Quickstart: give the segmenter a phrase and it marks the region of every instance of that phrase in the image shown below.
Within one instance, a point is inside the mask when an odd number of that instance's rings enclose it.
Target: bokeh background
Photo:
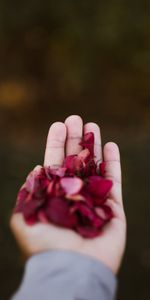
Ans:
[[[43,162],[43,157],[47,132],[52,121],[63,120],[70,114],[80,114],[85,120],[98,122],[102,129],[103,137],[103,142],[112,140],[120,144],[122,156],[124,195],[124,200],[128,223],[128,242],[123,266],[119,275],[119,288],[117,300],[135,299],[150,300],[150,209],[149,189],[150,159],[150,60],[150,0],[144,0],[104,0],[49,0],[45,1],[33,0],[28,1],[8,0],[0,0],[0,188],[1,192],[0,197],[0,299],[7,300],[19,284],[23,270],[23,260],[8,227],[9,218],[16,198],[17,191],[28,173],[35,165]]]

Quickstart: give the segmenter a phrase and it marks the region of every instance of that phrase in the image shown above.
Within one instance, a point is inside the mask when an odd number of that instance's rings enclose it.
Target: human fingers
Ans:
[[[48,135],[46,148],[44,162],[44,166],[50,166],[54,168],[56,168],[60,167],[63,163],[64,158],[65,154],[65,150],[66,134],[66,127],[64,123],[58,122],[56,122],[51,125]]]
[[[104,152],[105,171],[105,176],[107,179],[111,179],[113,182],[113,186],[112,188],[110,197],[116,202],[120,204],[122,204],[122,179],[121,172],[120,153],[117,144],[113,143],[114,142],[110,142],[106,144],[105,143],[103,154]]]
[[[76,115],[71,115],[73,116],[70,116],[65,120],[65,124],[67,129],[67,133],[66,150],[66,155],[70,155],[79,154],[82,149],[83,148],[79,145],[81,141],[83,133],[83,122],[80,116]]]

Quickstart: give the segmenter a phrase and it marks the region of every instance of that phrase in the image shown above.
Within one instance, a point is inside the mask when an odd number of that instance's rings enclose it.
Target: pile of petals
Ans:
[[[53,169],[49,167],[37,167],[30,173],[18,194],[16,207],[15,207],[14,212],[22,212],[24,218],[28,224],[32,225],[38,222],[47,223],[52,223],[56,225],[74,230],[84,237],[89,238],[95,237],[100,234],[102,228],[113,216],[111,209],[106,203],[110,191],[112,187],[112,181],[104,178],[105,168],[105,162],[101,163],[98,168],[94,160],[94,137],[93,133],[87,133],[80,144],[83,149],[79,155],[71,155],[66,157],[62,167],[58,169]]]

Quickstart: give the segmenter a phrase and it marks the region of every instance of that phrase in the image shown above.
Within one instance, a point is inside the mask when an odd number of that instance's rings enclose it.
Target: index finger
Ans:
[[[58,122],[56,122],[51,125],[48,135],[46,148],[44,162],[44,166],[50,166],[54,168],[57,168],[62,166],[65,154],[65,148],[64,150],[66,139],[66,127],[64,123]]]

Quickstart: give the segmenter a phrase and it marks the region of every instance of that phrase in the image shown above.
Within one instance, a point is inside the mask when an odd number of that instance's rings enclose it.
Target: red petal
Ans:
[[[60,183],[60,181],[56,182],[56,183],[54,187],[54,196],[57,197],[64,197],[65,192],[63,188]]]
[[[91,207],[90,209],[86,204],[81,202],[77,202],[72,210],[74,209],[74,211],[78,211],[79,212],[81,216],[86,217],[90,222],[94,220],[94,215],[95,215],[93,211],[92,209],[91,211]]]
[[[83,170],[84,164],[84,163],[81,158],[76,155],[71,155],[67,157],[66,157],[64,161],[64,166],[67,170],[66,172],[69,176],[73,175],[77,173],[79,173]]]
[[[100,171],[100,174],[103,176],[105,176],[106,168],[106,162],[102,162],[99,167]]]
[[[79,212],[80,216],[80,226],[81,224],[85,226],[85,225],[89,225],[96,228],[101,228],[103,226],[104,222],[104,220],[100,218],[99,217],[94,211],[94,210],[90,208],[85,204],[80,202],[81,203],[77,203],[77,205],[73,208],[71,209],[75,211],[76,209]]]
[[[31,226],[37,223],[38,219],[36,214],[35,214],[30,217],[26,218],[26,223]]]
[[[86,238],[93,238],[99,235],[100,233],[100,229],[90,227],[86,227],[78,226],[77,228],[77,232],[82,236]]]
[[[93,132],[88,132],[90,133],[85,134],[83,140],[80,144],[84,149],[88,149],[90,153],[92,158],[94,157],[94,136]]]
[[[30,200],[32,201],[27,202],[24,207],[23,212],[25,219],[28,219],[29,218],[37,211],[38,205],[37,201],[33,200]]]
[[[18,194],[17,199],[18,202],[23,201],[25,200],[28,195],[28,191],[26,189],[25,184],[20,190]]]
[[[108,193],[112,187],[112,181],[110,180],[105,179],[99,176],[91,176],[89,179],[88,189],[90,193],[97,197],[101,198],[102,199],[107,197]]]
[[[51,199],[47,208],[46,211],[48,217],[54,224],[70,228],[74,227],[77,223],[77,217],[75,216],[76,215],[71,213],[68,204],[68,202],[65,202],[67,201],[60,198],[55,198]]]
[[[104,198],[100,198],[94,197],[93,200],[95,206],[101,206],[104,202],[105,204],[106,198],[102,197]]]
[[[98,217],[100,216],[95,215],[93,222],[92,226],[93,225],[96,229],[97,228],[101,229],[102,228],[104,224],[104,220],[101,218]]]
[[[38,211],[42,206],[46,200],[44,196],[40,198],[41,197],[37,198],[36,199],[36,195],[32,194],[29,194],[28,198],[26,199],[30,198],[30,200],[25,202],[24,205],[23,209],[23,213],[26,219],[27,218],[28,218]]]
[[[74,168],[75,160],[77,156],[78,155],[71,155],[69,156],[68,156],[65,158],[63,167],[65,167],[69,172],[74,173]]]
[[[24,202],[21,202],[17,204],[13,210],[14,213],[22,212],[24,207]]]
[[[71,195],[78,194],[81,190],[83,186],[83,182],[80,178],[74,177],[75,178],[64,177],[66,178],[62,178],[60,181],[60,183],[66,194]]]
[[[44,209],[42,209],[37,213],[38,219],[39,221],[46,224],[50,222],[49,221],[47,217],[46,213]]]
[[[96,172],[97,170],[97,166],[94,160],[92,159],[85,165],[84,172],[84,176],[89,177],[90,176],[92,176],[98,173]]]
[[[24,188],[25,184],[20,190],[18,194],[17,199],[16,207],[14,208],[14,212],[22,212],[25,202],[26,198],[27,198],[29,193],[27,191],[25,187]]]

